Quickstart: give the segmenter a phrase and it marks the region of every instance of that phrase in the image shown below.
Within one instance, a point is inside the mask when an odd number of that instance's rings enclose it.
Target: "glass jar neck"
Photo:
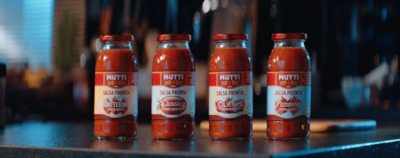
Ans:
[[[158,49],[162,49],[175,48],[185,49],[189,49],[189,41],[159,41],[159,45]]]
[[[215,48],[246,48],[246,41],[244,40],[218,40],[220,41],[216,41],[215,46]]]
[[[304,44],[305,40],[301,39],[286,39],[284,40],[274,40],[274,47],[303,47],[304,49],[305,45]]]
[[[119,49],[127,49],[132,50],[132,42],[128,41],[119,41],[117,42],[105,42],[103,46],[102,50]]]

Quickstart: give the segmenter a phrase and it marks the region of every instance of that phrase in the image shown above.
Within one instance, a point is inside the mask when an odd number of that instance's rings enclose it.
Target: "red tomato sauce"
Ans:
[[[310,72],[310,66],[308,54],[304,47],[278,47],[273,49],[268,61],[268,72]],[[300,116],[288,119],[283,119],[275,115],[267,115],[267,122],[268,126],[267,133],[270,138],[305,138],[309,135],[310,131],[310,118],[305,115],[300,115]]]
[[[190,138],[194,135],[195,125],[194,118],[189,114],[185,114],[176,118],[169,118],[162,115],[152,114],[152,133],[154,138],[161,139],[181,139]],[[156,54],[153,61],[153,72],[193,72],[194,74],[195,68],[194,59],[190,49],[178,48],[167,48],[165,49],[159,49]]]
[[[117,118],[108,117],[108,116],[100,114],[94,114],[94,133],[96,137],[117,137],[121,136],[134,137],[136,134],[137,125],[136,118],[132,114]],[[96,62],[96,67],[95,72],[137,72],[138,68],[136,58],[134,54],[131,50],[125,49],[112,49],[110,50],[102,50],[99,55]]]
[[[210,73],[215,72],[235,72],[252,71],[252,66],[249,58],[249,54],[246,48],[216,48],[214,51],[209,64],[209,69]],[[217,115],[210,115],[210,136],[217,139],[236,138],[249,138],[252,134],[252,118],[246,114],[230,119],[221,117]]]

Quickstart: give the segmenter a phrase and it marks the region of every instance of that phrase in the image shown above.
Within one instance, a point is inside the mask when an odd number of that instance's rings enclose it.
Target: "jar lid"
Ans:
[[[275,33],[273,34],[272,35],[272,40],[287,39],[307,39],[307,34],[303,33]]]
[[[160,41],[178,40],[182,40],[191,41],[192,39],[191,35],[187,34],[160,34],[159,36],[158,34],[157,40]]]
[[[215,34],[213,40],[248,40],[248,35],[246,34]]]
[[[134,41],[134,36],[132,35],[102,35],[100,38],[101,43],[102,42],[111,41]]]

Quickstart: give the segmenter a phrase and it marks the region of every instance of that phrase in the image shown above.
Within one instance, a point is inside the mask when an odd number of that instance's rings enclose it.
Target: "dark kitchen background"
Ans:
[[[399,74],[400,30],[400,2],[392,0],[313,0],[305,1],[287,0],[121,0],[0,0],[0,62],[6,64],[7,70],[5,99],[7,122],[16,122],[27,120],[66,120],[93,121],[94,73],[95,60],[101,47],[98,37],[103,34],[131,34],[135,36],[134,49],[140,63],[139,78],[139,122],[150,122],[151,72],[151,64],[158,45],[156,38],[160,33],[178,33],[191,34],[194,40],[189,44],[196,60],[196,121],[208,119],[208,60],[213,49],[212,36],[216,33],[245,33],[249,34],[248,48],[251,53],[254,67],[254,118],[265,118],[266,108],[266,92],[265,83],[266,62],[273,46],[270,34],[278,32],[303,32],[310,35],[305,44],[312,62],[312,118],[358,118],[388,120],[400,120],[400,83]]]

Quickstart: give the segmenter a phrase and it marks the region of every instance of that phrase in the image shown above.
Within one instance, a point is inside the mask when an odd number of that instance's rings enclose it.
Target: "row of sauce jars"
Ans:
[[[248,138],[252,135],[253,89],[253,78],[251,58],[246,47],[246,42],[249,37],[245,34],[214,34],[215,48],[209,62],[209,124],[210,136],[214,139],[225,139]],[[309,135],[310,129],[311,78],[309,57],[304,45],[307,35],[302,33],[277,33],[272,35],[274,42],[274,47],[268,61],[267,111],[268,136],[273,139],[303,139]],[[158,36],[159,46],[153,61],[152,76],[152,134],[155,139],[185,139],[190,138],[194,135],[195,125],[194,119],[195,111],[195,67],[194,58],[188,46],[192,36],[184,34],[162,34]],[[138,65],[136,57],[132,49],[133,36],[105,35],[100,37],[100,41],[104,43],[96,63],[95,86],[94,135],[100,139],[128,139],[136,137],[137,123],[136,119],[138,103]]]

